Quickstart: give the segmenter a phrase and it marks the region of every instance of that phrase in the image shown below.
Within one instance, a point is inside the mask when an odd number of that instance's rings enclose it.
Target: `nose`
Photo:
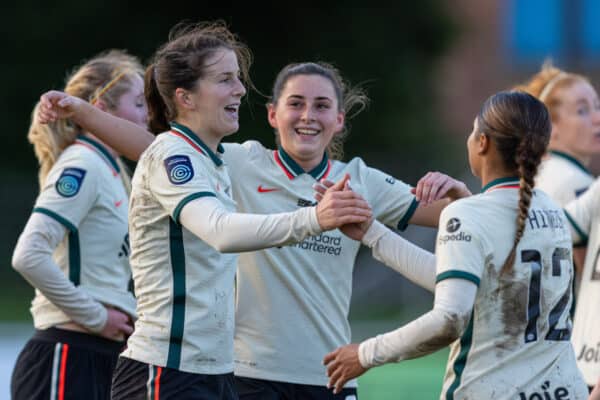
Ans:
[[[303,111],[301,117],[303,121],[307,122],[314,121],[315,119],[313,108],[309,106],[306,106]]]
[[[240,98],[244,96],[246,93],[246,89],[244,85],[240,79],[238,78],[236,78],[236,84],[234,90],[235,95],[240,97]]]
[[[598,109],[596,108],[593,113],[592,116],[593,119],[592,120],[594,124],[600,124],[600,109]]]

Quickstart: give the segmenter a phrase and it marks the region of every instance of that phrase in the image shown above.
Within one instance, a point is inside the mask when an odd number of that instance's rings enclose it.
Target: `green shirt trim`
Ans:
[[[418,207],[419,203],[416,199],[416,196],[412,201],[408,209],[402,218],[399,222],[397,226],[397,230],[404,231],[407,227],[408,225],[410,220]]]
[[[458,355],[454,362],[452,367],[455,377],[446,394],[446,400],[454,400],[454,394],[457,388],[460,386],[462,375],[466,366],[468,355],[472,344],[474,313],[473,311],[468,325],[460,340],[460,350]]]
[[[173,292],[172,315],[168,353],[166,367],[179,370],[181,361],[182,343],[184,331],[185,321],[186,285],[185,249],[184,248],[182,227],[176,223],[173,219],[169,219],[169,245],[171,265],[171,270],[173,278]]]
[[[222,166],[223,162],[195,133],[189,128],[181,124],[171,121],[170,126],[178,132],[184,135],[193,142],[197,145],[209,156],[216,166]],[[224,147],[219,143],[217,147],[217,153],[224,153]]]
[[[77,227],[60,215],[48,209],[40,207],[36,207],[32,211],[47,215],[54,219],[65,227],[69,231],[68,238],[68,250],[69,254],[68,258],[69,262],[68,268],[69,280],[76,286],[80,285],[81,271],[81,255],[78,231]]]
[[[568,161],[587,174],[591,176],[593,176],[593,174],[578,160],[572,156],[566,153],[560,151],[554,150],[550,150],[549,153],[556,156],[560,158],[562,158]]]
[[[182,199],[176,207],[173,212],[173,220],[178,224],[180,224],[179,220],[180,218],[180,214],[184,206],[190,202],[196,199],[204,197],[216,197],[216,194],[212,192],[197,192],[199,193],[194,193]]]
[[[579,245],[582,245],[588,242],[589,239],[588,236],[583,230],[575,221],[572,217],[567,211],[563,209],[563,211],[567,219],[573,228],[578,234],[581,238],[582,239],[575,244]]]
[[[450,270],[439,274],[436,277],[436,283],[446,279],[454,278],[463,279],[472,282],[479,287],[480,282],[480,278],[473,274],[465,271],[457,270]]]
[[[86,136],[80,135],[77,138],[77,139],[90,145],[98,151],[102,156],[106,158],[110,165],[115,169],[117,173],[121,172],[118,164],[116,160],[105,147],[100,143]]]

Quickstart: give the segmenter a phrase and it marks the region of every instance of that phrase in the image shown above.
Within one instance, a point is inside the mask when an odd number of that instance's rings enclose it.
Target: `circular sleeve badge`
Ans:
[[[85,170],[78,168],[67,168],[63,170],[63,171],[58,180],[56,181],[55,186],[56,191],[62,196],[67,198],[75,196],[79,191],[82,185],[86,172]]]
[[[184,184],[188,182],[192,179],[194,175],[194,171],[192,166],[191,161],[187,155],[175,155],[165,159],[164,163],[167,173],[167,175],[171,183],[175,185],[180,185]]]

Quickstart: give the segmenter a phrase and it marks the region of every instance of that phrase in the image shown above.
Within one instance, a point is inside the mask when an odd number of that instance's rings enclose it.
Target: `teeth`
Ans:
[[[318,134],[318,130],[310,129],[306,129],[299,128],[296,130],[299,134],[308,135],[312,135],[310,136],[316,135]]]

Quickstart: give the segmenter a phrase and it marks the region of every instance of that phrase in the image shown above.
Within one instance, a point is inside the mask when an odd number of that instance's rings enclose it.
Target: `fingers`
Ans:
[[[427,205],[437,200],[442,197],[447,193],[448,189],[444,190],[440,190],[447,184],[449,184],[451,188],[455,180],[446,175],[438,172],[428,172],[424,177],[419,180],[415,189],[415,198],[424,205]]]
[[[332,186],[331,185],[330,189],[335,191],[339,191],[343,190],[347,182],[350,178],[350,176],[347,172],[342,179],[341,179]]]
[[[324,357],[323,362],[324,365],[328,365],[330,362],[334,360],[337,355],[339,351],[339,349],[337,349],[334,351],[329,353]],[[329,377],[329,372],[328,375]]]
[[[133,332],[133,326],[128,322],[130,321],[126,321],[126,322],[120,325],[119,328],[126,336],[130,336]]]

